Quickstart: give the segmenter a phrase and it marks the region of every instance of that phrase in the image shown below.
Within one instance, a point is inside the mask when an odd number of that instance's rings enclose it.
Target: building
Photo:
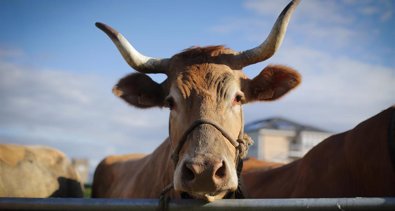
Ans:
[[[313,147],[326,138],[333,134],[327,131],[314,127],[305,125],[282,118],[270,118],[267,119],[256,121],[245,125],[245,132],[254,140],[254,144],[249,148],[249,156],[262,160],[285,163],[293,161],[302,157]]]
[[[72,158],[71,162],[72,164],[72,165],[78,173],[80,177],[82,184],[86,184],[87,182],[91,182],[88,180],[89,172],[89,163],[88,159]]]

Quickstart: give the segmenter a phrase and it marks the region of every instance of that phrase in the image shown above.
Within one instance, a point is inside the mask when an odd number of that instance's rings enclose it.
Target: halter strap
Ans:
[[[182,148],[188,139],[187,139],[189,134],[197,127],[203,124],[207,124],[212,126],[216,128],[236,149],[236,165],[238,165],[238,158],[240,157],[242,158],[246,156],[248,149],[249,146],[253,143],[251,139],[248,135],[244,134],[244,118],[242,110],[240,106],[241,122],[241,128],[237,139],[235,141],[231,136],[222,126],[211,120],[207,119],[199,119],[194,121],[189,128],[185,131],[173,152],[171,156],[172,159],[174,163],[174,167],[175,165],[176,167],[179,160],[179,154]],[[169,124],[169,134],[170,132],[170,122]]]
[[[241,145],[243,141],[242,139],[244,134],[241,131],[237,140],[235,140],[231,137],[227,131],[226,131],[219,125],[215,122],[207,119],[200,119],[195,121],[194,121],[191,126],[187,129],[181,138],[180,141],[173,152],[171,156],[175,165],[176,166],[179,160],[179,154],[183,146],[186,142],[189,134],[197,127],[201,125],[206,124],[210,125],[214,127],[219,131],[220,131],[223,136],[239,151],[240,147],[240,143]]]
[[[185,131],[173,152],[171,156],[175,167],[177,166],[179,159],[179,154],[182,148],[188,139],[188,135],[197,127],[204,124],[210,125],[217,129],[236,149],[236,166],[237,176],[239,181],[238,183],[238,187],[236,191],[228,194],[230,199],[231,197],[236,198],[244,198],[243,194],[240,187],[241,186],[240,181],[240,175],[242,170],[243,162],[242,158],[246,156],[249,147],[253,142],[249,136],[244,133],[244,119],[242,110],[240,108],[241,118],[241,127],[237,140],[233,139],[229,133],[221,126],[215,122],[207,119],[199,119],[194,121],[189,128]],[[162,191],[160,195],[160,204],[159,209],[166,210],[168,204],[169,199],[166,195],[173,187],[173,183],[168,184]],[[170,122],[169,124],[169,134],[170,132]]]

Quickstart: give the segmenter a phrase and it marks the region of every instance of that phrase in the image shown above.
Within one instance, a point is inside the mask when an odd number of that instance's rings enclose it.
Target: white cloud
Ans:
[[[384,12],[383,12],[380,17],[380,20],[384,22],[387,21],[391,19],[393,15],[393,11],[389,10]]]
[[[367,34],[365,28],[352,25],[357,21],[356,17],[349,13],[345,8],[333,1],[302,1],[294,13],[289,26],[286,39],[296,43],[301,43],[306,46],[328,45],[332,49],[336,50],[353,47],[357,42],[365,42],[373,38],[372,34]],[[242,36],[248,41],[259,43],[270,30],[279,14],[289,1],[267,1],[247,0],[244,4],[245,9],[254,12],[246,17],[229,17],[225,18],[218,24],[211,28],[213,32],[223,34],[231,34],[238,37]]]
[[[224,34],[230,33],[238,31],[238,32],[242,32],[252,28],[253,29],[266,27],[263,25],[265,25],[262,21],[254,19],[248,18],[230,18],[223,21],[225,22],[223,23],[215,26],[211,28],[212,31],[217,33]]]
[[[370,52],[371,47],[376,48],[378,40],[389,40],[384,32],[388,33],[388,28],[383,21],[393,21],[392,16],[394,9],[392,1],[340,1],[326,0],[322,1],[306,0],[301,2],[294,13],[289,26],[286,41],[303,45],[310,48],[325,48],[329,51],[336,52],[351,52],[355,54],[366,54],[362,57],[374,60],[382,61],[383,59]],[[225,17],[217,24],[211,28],[214,33],[229,34],[233,37],[243,37],[247,41],[261,42],[264,37],[269,31],[280,12],[289,1],[285,0],[277,1],[270,1],[246,0],[243,5],[247,11],[251,11],[248,16],[242,17]],[[383,52],[388,56],[392,54]]]
[[[275,11],[279,11],[289,3],[289,1],[288,0],[268,1],[248,0],[246,1],[245,1],[243,6],[248,9],[256,12],[262,15],[278,15],[279,13]]]
[[[55,70],[40,70],[13,64],[0,60],[0,97],[1,101],[0,114],[0,143],[40,144],[55,147],[65,152],[72,157],[86,157],[98,161],[107,155],[117,153],[150,152],[166,138],[167,128],[167,111],[158,109],[144,110],[135,109],[113,96],[111,92],[111,88],[115,80],[111,80],[98,76]]]
[[[101,76],[67,72],[59,70],[34,69],[1,60],[2,57],[14,57],[23,56],[23,52],[11,49],[5,50],[0,48],[0,96],[1,101],[0,114],[0,142],[43,144],[59,148],[70,156],[89,157],[95,163],[107,155],[116,153],[151,152],[167,135],[168,111],[159,109],[141,110],[130,107],[111,94],[111,87],[118,78],[111,80]],[[272,103],[257,103],[245,106],[246,122],[271,116],[281,116],[337,132],[351,128],[361,121],[395,103],[395,68],[375,65],[366,61],[345,55],[350,48],[363,53],[365,58],[372,58],[377,54],[365,45],[380,34],[379,29],[354,26],[358,19],[334,1],[302,1],[295,13],[286,39],[287,45],[283,45],[275,56],[268,61],[272,63],[282,63],[296,68],[303,75],[303,81],[301,86],[284,98]],[[235,37],[258,43],[262,41],[262,36],[268,32],[278,14],[289,1],[246,1],[244,7],[255,13],[250,16],[241,18],[237,17],[225,17],[219,25],[210,28],[216,33],[227,34],[235,33]],[[369,15],[379,15],[382,20],[392,18],[392,11],[379,9],[385,13],[376,13],[376,9],[371,9]],[[262,63],[249,68],[261,67],[247,73],[252,77],[262,68]],[[323,48],[327,45],[335,49],[335,53]],[[354,4],[361,5],[359,0]],[[366,16],[369,11],[365,9]]]
[[[347,0],[349,1],[345,1],[345,3],[350,5],[353,7],[357,8],[357,11],[361,14],[367,16],[377,17],[380,21],[385,22],[389,21],[392,18],[393,14],[394,6],[394,2],[391,0],[384,0],[376,1],[378,0],[351,1]]]
[[[168,111],[159,109],[141,110],[130,107],[112,95],[110,90],[115,80],[111,80],[98,76],[54,70],[41,70],[25,67],[0,60],[0,96],[1,100],[0,115],[0,142],[8,142],[28,144],[41,144],[55,147],[65,152],[71,157],[87,157],[91,159],[92,167],[105,156],[111,154],[142,152],[149,153],[161,143],[167,135]],[[297,46],[287,46],[271,59],[270,63],[284,63],[297,69],[303,75],[303,82],[301,86],[279,101],[268,103],[257,103],[245,106],[246,122],[273,116],[283,116],[300,122],[317,126],[337,132],[351,128],[361,121],[395,103],[395,74],[395,69],[366,63],[341,56],[336,56],[316,50]],[[253,71],[246,71],[252,78],[257,73],[257,68]]]
[[[347,15],[347,13],[342,13],[343,9],[340,4],[336,1],[330,0],[318,1],[310,0],[302,1],[295,12],[299,16],[305,20],[315,20],[316,22],[336,24],[340,24],[342,25],[351,23],[354,21],[353,17]],[[264,0],[266,1],[254,0],[247,0],[244,4],[245,8],[255,12],[259,15],[265,16],[276,17],[280,14],[281,10],[291,1],[286,0],[276,1]]]
[[[271,116],[282,116],[337,132],[351,128],[361,121],[395,103],[395,70],[393,66],[383,64],[392,64],[389,60],[392,55],[393,48],[392,41],[387,40],[383,37],[380,19],[388,11],[386,18],[392,18],[393,2],[389,1],[311,1],[305,0],[300,3],[293,16],[283,45],[273,58],[269,59],[270,63],[282,63],[294,67],[300,71],[303,77],[302,85],[298,89],[282,99],[272,103],[258,103],[246,106],[246,122]],[[252,12],[250,16],[241,18],[237,17],[226,18],[216,27],[225,29],[221,33],[227,33],[237,37],[244,36],[244,41],[253,41],[260,44],[264,35],[268,33],[276,17],[289,1],[266,1],[246,0],[243,7]],[[246,73],[252,77],[262,69],[261,64],[246,68]],[[369,20],[360,17],[369,16]]]
[[[337,132],[350,129],[360,122],[388,107],[395,103],[395,68],[391,68],[370,64],[344,57],[339,57],[315,50],[301,47],[289,47],[283,51],[279,52],[277,56],[270,61],[272,63],[284,63],[295,68],[301,73],[303,78],[301,86],[291,93],[278,101],[269,103],[254,104],[246,107],[246,118],[250,121],[259,118],[266,118],[270,116],[281,116],[305,123],[318,126],[322,128]]]
[[[371,15],[376,14],[380,12],[378,8],[373,6],[368,6],[361,8],[360,11],[362,14],[368,15]]]
[[[0,48],[0,58],[3,57],[20,57],[24,55],[24,52],[22,50],[18,49],[14,49]]]

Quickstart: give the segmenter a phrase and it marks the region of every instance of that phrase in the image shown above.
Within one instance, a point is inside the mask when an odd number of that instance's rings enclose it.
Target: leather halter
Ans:
[[[237,140],[233,139],[225,129],[221,126],[215,122],[207,119],[199,119],[194,121],[189,128],[185,131],[173,152],[171,156],[175,167],[177,166],[179,159],[179,154],[182,148],[188,139],[188,135],[197,127],[204,124],[210,125],[217,129],[236,149],[236,169],[238,180],[239,180],[238,189],[234,192],[229,193],[228,196],[232,196],[238,198],[244,198],[240,188],[240,174],[242,169],[243,163],[242,159],[247,155],[249,146],[253,143],[252,139],[246,134],[244,132],[244,122],[243,113],[240,108],[241,116],[241,127]],[[164,195],[168,192],[173,188],[173,183],[168,184],[162,191],[160,195],[160,203],[162,208],[166,206],[166,201],[170,200]],[[169,124],[169,135],[170,133],[170,122]]]
[[[247,154],[249,146],[252,145],[253,142],[249,136],[244,133],[244,121],[243,112],[240,106],[241,128],[237,139],[236,140],[221,126],[215,122],[211,120],[207,119],[199,119],[194,121],[189,128],[185,131],[173,152],[171,156],[175,167],[177,166],[179,159],[179,154],[182,148],[188,139],[189,134],[196,128],[201,125],[205,124],[210,125],[217,129],[236,149],[236,160],[235,160],[237,168],[238,161],[245,157]],[[169,135],[170,133],[170,122],[169,124]]]
[[[243,125],[238,137],[235,141],[220,125],[213,121],[206,119],[200,119],[195,121],[194,121],[191,126],[187,129],[181,138],[172,155],[171,156],[171,157],[176,167],[179,160],[179,154],[183,146],[186,142],[189,134],[197,127],[204,124],[210,125],[217,129],[236,149],[236,160],[242,152],[243,148],[242,147],[243,144],[245,144],[243,138],[244,134],[243,129]]]

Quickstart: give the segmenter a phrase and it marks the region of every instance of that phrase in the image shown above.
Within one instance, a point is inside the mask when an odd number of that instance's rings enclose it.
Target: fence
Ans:
[[[256,210],[310,210],[365,210],[395,210],[395,198],[320,198],[316,199],[254,199],[220,200],[210,203],[204,203],[200,201],[192,200],[171,200],[169,206],[169,210],[185,210],[189,211],[202,210],[228,210],[232,211],[241,210],[255,211]],[[117,211],[126,210],[130,211],[139,210],[156,210],[158,206],[158,200],[152,199],[139,199],[135,200],[119,199],[92,199],[60,198],[37,199],[27,198],[0,198],[0,210],[16,210],[20,211],[25,210],[41,210],[45,211],[52,210],[56,211],[61,210],[81,211],[96,210],[106,210]]]

